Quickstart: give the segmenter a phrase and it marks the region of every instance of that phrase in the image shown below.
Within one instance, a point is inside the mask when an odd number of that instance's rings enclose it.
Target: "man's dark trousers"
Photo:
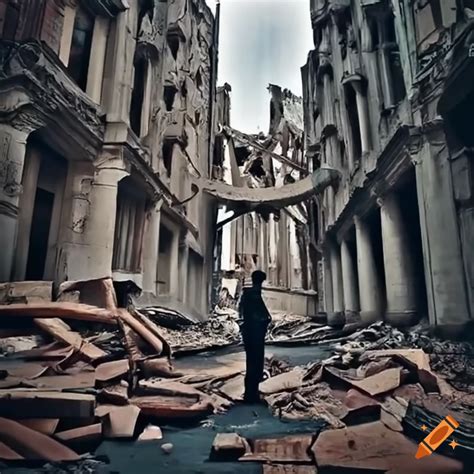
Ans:
[[[244,324],[243,331],[243,339],[246,356],[245,394],[244,400],[248,402],[257,402],[260,400],[259,393],[259,383],[263,380],[264,362],[265,339],[267,324]]]

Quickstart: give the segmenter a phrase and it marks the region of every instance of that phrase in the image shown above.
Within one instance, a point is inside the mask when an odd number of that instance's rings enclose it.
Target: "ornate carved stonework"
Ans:
[[[0,108],[1,113],[0,120],[4,117],[14,127],[31,131],[50,122],[59,121],[72,137],[77,136],[80,141],[90,142],[92,147],[99,147],[103,137],[104,129],[104,120],[99,107],[89,99],[87,95],[74,84],[56,58],[45,51],[38,42],[16,43],[5,41],[0,41],[0,97],[6,97],[2,102],[10,108]],[[22,96],[24,100],[14,100],[14,92],[18,97]],[[15,93],[12,89],[10,84],[15,84]]]

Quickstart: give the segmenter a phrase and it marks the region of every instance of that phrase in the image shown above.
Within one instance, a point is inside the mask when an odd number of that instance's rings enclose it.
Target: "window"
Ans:
[[[84,9],[79,7],[76,12],[73,29],[71,45],[68,66],[69,73],[78,86],[85,91],[87,86],[88,71],[91,53],[91,49],[95,18]]]
[[[170,293],[171,283],[171,262],[172,258],[174,237],[173,232],[162,224],[161,223],[159,234],[159,247],[158,270],[158,295],[166,295]]]
[[[175,35],[168,35],[167,40],[169,48],[174,59],[176,60],[177,58],[180,45],[180,41],[179,36]]]
[[[395,26],[395,18],[393,12],[387,8],[383,15],[369,15],[367,20],[371,38],[371,51],[375,52],[377,56],[378,75],[382,86],[384,108],[388,109],[396,105],[405,98],[406,92],[404,78]]]
[[[131,100],[130,115],[130,126],[137,136],[140,138],[141,134],[142,112],[144,103],[146,79],[148,71],[148,60],[144,57],[140,57],[135,61],[134,72],[134,80]]]
[[[173,152],[173,142],[172,142],[168,140],[164,140],[162,151],[163,163],[167,172],[167,176],[170,177],[171,175],[172,158]]]
[[[137,191],[136,186],[131,182],[131,178],[126,178],[119,183],[117,199],[117,213],[115,229],[113,264],[114,271],[121,271],[133,273],[139,272],[141,268],[142,248],[145,222],[146,202],[146,196]]]
[[[173,109],[175,98],[177,91],[175,87],[171,86],[165,86],[164,89],[163,99],[165,103],[166,109],[168,111],[172,111]]]
[[[346,105],[351,134],[352,144],[352,156],[354,162],[360,160],[362,153],[361,135],[358,111],[357,104],[356,93],[352,85],[348,84],[345,88]]]

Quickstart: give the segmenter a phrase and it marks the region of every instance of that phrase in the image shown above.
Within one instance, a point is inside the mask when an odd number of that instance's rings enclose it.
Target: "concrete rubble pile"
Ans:
[[[174,353],[182,353],[199,351],[223,347],[239,343],[241,340],[237,311],[228,308],[213,312],[207,321],[201,322],[196,322],[184,319],[182,315],[169,313],[170,317],[166,321],[162,318],[157,318],[158,310],[155,308],[148,307],[139,309],[141,312],[160,325],[161,332],[169,343]]]
[[[341,472],[440,473],[472,472],[474,458],[474,349],[469,344],[436,340],[417,331],[403,332],[381,323],[377,323],[367,328],[358,330],[335,346],[335,355],[324,361],[291,368],[287,367],[260,383],[260,392],[275,416],[285,420],[325,420],[326,427],[319,432],[273,439],[244,439],[235,434],[220,434],[216,436],[211,454],[211,460],[257,461],[264,464],[264,472],[272,473]],[[419,444],[447,415],[451,415],[460,425],[444,444],[433,454],[418,460],[414,458]],[[448,444],[454,440],[458,445],[453,448]]]
[[[177,381],[177,377],[184,376],[173,369],[171,362],[172,350],[160,327],[132,306],[127,309],[118,307],[113,282],[108,278],[90,281],[65,283],[55,292],[51,282],[21,282],[0,284],[0,461],[20,463],[34,461],[55,462],[84,460],[83,455],[94,450],[103,439],[136,439],[143,441],[162,438],[161,430],[152,423],[173,420],[196,420],[215,412],[225,401],[210,397],[196,388]]]

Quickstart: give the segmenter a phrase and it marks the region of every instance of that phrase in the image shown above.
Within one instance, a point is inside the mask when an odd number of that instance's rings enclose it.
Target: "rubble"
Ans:
[[[4,461],[79,459],[78,454],[92,449],[103,439],[160,440],[164,436],[156,422],[193,422],[227,409],[243,398],[245,360],[231,354],[218,358],[218,364],[211,369],[191,368],[176,370],[170,357],[174,351],[192,351],[237,342],[240,338],[236,312],[229,309],[205,323],[192,324],[168,311],[156,318],[144,308],[117,308],[111,280],[101,279],[89,284],[63,286],[61,296],[78,291],[79,303],[56,302],[14,303],[1,307],[0,313],[7,316],[10,306],[26,323],[25,328],[37,331],[36,347],[4,355],[0,360],[0,413],[5,427],[12,427],[13,437],[1,437],[0,458]],[[439,464],[454,472],[474,451],[472,348],[469,344],[441,341],[424,334],[422,330],[403,332],[379,322],[365,328],[355,325],[338,330],[293,315],[287,319],[276,318],[269,333],[272,340],[284,343],[298,341],[331,344],[336,354],[327,359],[296,367],[274,358],[265,360],[265,379],[260,385],[261,395],[274,415],[285,420],[324,420],[324,431],[283,437],[247,440],[235,434],[217,437],[210,459],[252,461],[266,464],[265,472],[314,472],[314,467],[396,471],[409,458],[419,438],[421,422],[432,429],[449,411],[461,424],[456,438],[462,446],[453,453],[457,460],[440,457]],[[454,353],[462,355],[457,365],[449,367]],[[199,330],[205,331],[201,343],[193,346],[199,337]],[[431,460],[419,472],[431,472]],[[398,448],[387,448],[387,442],[398,442]],[[39,440],[34,450],[27,444]],[[51,441],[57,454],[51,456]],[[375,441],[369,433],[380,433]],[[345,457],[338,452],[346,449]]]
[[[162,451],[166,454],[170,454],[172,451],[174,447],[172,443],[166,443],[161,446]]]
[[[268,378],[260,384],[260,393],[274,415],[285,420],[324,420],[326,425],[322,432],[301,436],[305,443],[298,456],[287,439],[244,439],[252,449],[238,460],[260,462],[279,472],[299,472],[291,466],[304,467],[310,473],[316,468],[330,472],[408,472],[433,473],[462,472],[464,466],[472,466],[474,447],[474,385],[470,376],[470,363],[474,352],[470,344],[441,341],[424,335],[421,329],[404,333],[381,322],[368,327],[353,329],[333,347],[337,353],[328,359],[301,367],[279,366],[276,361],[266,360]],[[461,425],[454,436],[459,445],[454,452],[451,448],[442,449],[424,462],[412,465],[418,444],[424,437],[422,427],[431,431],[447,414],[451,414]],[[451,355],[444,352],[445,348],[464,354],[463,377],[450,378],[434,370],[434,365],[444,369]],[[216,390],[222,392],[227,386],[214,384]],[[208,391],[209,385],[201,387]]]
[[[212,314],[207,321],[198,323],[182,325],[177,325],[174,329],[170,328],[171,324],[169,323],[164,327],[160,327],[160,331],[171,347],[174,353],[194,352],[228,346],[241,342],[240,328],[237,322],[239,313],[226,307],[227,312],[220,314]],[[144,314],[148,314],[151,320],[155,320],[155,315],[150,314],[150,310],[140,309]],[[161,320],[157,317],[157,321]]]
[[[149,424],[139,436],[137,441],[144,441],[159,440],[163,437],[161,429],[157,426],[150,424]]]
[[[212,449],[210,457],[211,460],[220,461],[236,461],[247,452],[250,448],[246,440],[237,434],[235,433],[218,433],[215,438],[212,445]]]
[[[188,384],[178,381],[178,377],[193,376],[175,371],[171,362],[172,348],[168,342],[166,332],[172,331],[174,312],[161,310],[159,321],[163,322],[162,313],[168,313],[168,330],[134,307],[119,308],[112,280],[104,278],[95,280],[61,284],[58,295],[54,295],[51,284],[19,283],[0,287],[3,305],[0,305],[0,322],[6,325],[4,333],[9,337],[20,333],[22,339],[16,338],[3,344],[15,344],[0,360],[0,418],[0,432],[1,436],[0,455],[1,460],[39,460],[48,461],[79,460],[78,453],[95,446],[104,438],[134,438],[139,435],[137,431],[139,419],[195,420],[228,406],[228,400],[211,390],[208,394]],[[151,425],[140,435],[140,439],[161,439],[162,435],[158,427]],[[21,318],[21,331],[8,325]],[[214,322],[208,325],[217,334],[222,327]],[[190,322],[182,318],[178,321],[180,327],[190,326]],[[216,377],[211,374],[209,381]]]
[[[415,463],[415,455],[417,448],[417,444],[409,440],[403,435],[391,430],[379,422],[375,422],[343,429],[326,431],[320,434],[312,448],[313,453],[319,468],[337,468],[375,470],[393,473],[400,473],[404,472],[434,474],[458,473],[462,472],[462,464],[458,461],[443,457],[436,453]]]

